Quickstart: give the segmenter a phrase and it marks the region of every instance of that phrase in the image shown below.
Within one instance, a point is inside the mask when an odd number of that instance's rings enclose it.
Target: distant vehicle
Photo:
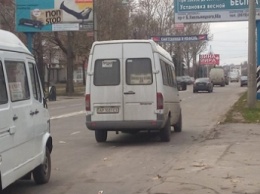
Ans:
[[[175,72],[175,68],[170,54],[160,46],[151,40],[115,40],[111,41],[98,41],[93,44],[90,52],[88,70],[86,82],[86,91],[85,95],[86,105],[86,125],[88,129],[95,131],[95,137],[97,142],[106,142],[108,131],[112,131],[130,133],[136,133],[140,131],[158,131],[162,141],[166,142],[170,141],[171,135],[171,126],[173,126],[175,132],[182,132],[182,116],[181,107]]]
[[[248,84],[248,77],[246,76],[241,76],[240,79],[240,85],[241,87],[249,85]]]
[[[230,76],[230,82],[239,82],[239,73],[237,72],[230,72],[229,78]]]
[[[229,85],[229,77],[226,73],[224,77],[225,77],[225,84],[228,85]]]
[[[182,77],[184,76],[177,76],[176,81],[177,79],[177,86],[179,91],[186,90],[187,88],[187,84],[184,78]]]
[[[223,68],[219,67],[215,67],[211,69],[209,75],[209,77],[212,83],[213,83],[213,87],[215,85],[219,85],[223,87],[224,87],[226,83],[225,82],[225,73]]]
[[[187,85],[189,85],[193,84],[194,80],[189,76],[182,76],[185,81]]]
[[[193,93],[195,93],[199,91],[206,91],[210,93],[211,92],[213,92],[213,85],[210,79],[211,78],[205,77],[207,78],[197,78],[194,83],[193,86]]]

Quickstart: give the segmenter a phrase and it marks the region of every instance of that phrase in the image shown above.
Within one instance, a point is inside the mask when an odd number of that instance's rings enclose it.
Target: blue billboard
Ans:
[[[93,31],[93,0],[31,0],[16,0],[16,31],[21,32],[38,32],[61,31],[77,31],[81,30],[88,31]]]

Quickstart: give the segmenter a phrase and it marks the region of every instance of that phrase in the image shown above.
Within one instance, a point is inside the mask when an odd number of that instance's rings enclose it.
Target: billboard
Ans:
[[[220,55],[218,54],[201,54],[203,55],[199,55],[199,64],[202,65],[219,65],[220,59]]]
[[[236,21],[247,21],[249,15],[248,10],[249,6],[248,4],[249,0],[174,0],[174,4],[175,20],[176,23],[182,23],[205,22],[215,22]],[[256,1],[256,19],[259,20],[260,18],[260,1]]]
[[[35,0],[31,1],[27,0],[16,0],[16,31],[21,32],[37,32],[60,31],[77,31],[81,30],[88,31],[93,31],[93,0]]]
[[[179,36],[153,36],[150,38],[156,42],[182,42],[199,41],[208,40],[208,38],[207,34],[204,34],[200,35],[195,35]]]

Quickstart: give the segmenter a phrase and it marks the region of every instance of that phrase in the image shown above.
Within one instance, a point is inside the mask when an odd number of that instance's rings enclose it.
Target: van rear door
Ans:
[[[154,68],[154,61],[153,52],[150,43],[123,43],[123,77],[122,81],[124,85],[123,92],[124,114],[124,121],[138,120],[142,121],[151,120],[156,120],[156,116],[155,112],[157,104],[156,103],[156,78],[153,72]]]
[[[88,74],[92,74],[90,84],[90,93],[91,109],[93,112],[91,119],[93,121],[122,121],[123,117],[122,94],[123,89],[121,74],[122,76],[122,44],[104,44],[102,45],[95,45],[93,54],[90,71]]]

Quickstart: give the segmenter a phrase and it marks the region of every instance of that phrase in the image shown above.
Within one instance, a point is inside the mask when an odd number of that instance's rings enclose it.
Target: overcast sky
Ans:
[[[220,54],[220,65],[235,64],[240,64],[243,62],[248,60],[248,22],[222,22],[220,23],[210,23],[210,32],[213,36],[213,40],[208,42],[208,48],[203,54],[207,53],[210,51],[210,47],[211,47],[211,51],[215,54]]]

